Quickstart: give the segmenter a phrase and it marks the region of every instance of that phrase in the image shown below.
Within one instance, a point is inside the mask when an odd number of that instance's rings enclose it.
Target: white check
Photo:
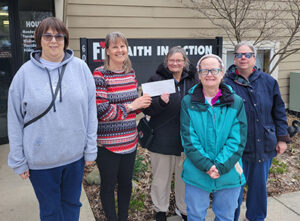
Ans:
[[[166,80],[151,82],[142,84],[141,87],[142,85],[143,94],[148,94],[152,97],[154,96],[158,96],[164,93],[170,93],[168,94],[174,93],[176,92],[175,88],[175,84],[174,79],[168,79],[170,80]]]

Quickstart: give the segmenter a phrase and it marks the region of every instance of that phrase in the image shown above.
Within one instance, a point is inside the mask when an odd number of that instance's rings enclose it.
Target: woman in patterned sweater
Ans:
[[[144,95],[138,98],[137,87],[137,83],[134,70],[132,69],[130,60],[128,56],[128,44],[127,40],[123,34],[118,32],[113,32],[106,35],[105,46],[106,57],[104,67],[100,67],[95,70],[93,74],[96,85],[96,95],[98,122],[98,155],[96,161],[100,172],[101,182],[100,193],[102,205],[106,216],[109,221],[127,221],[129,204],[132,188],[132,179],[137,143],[136,110],[148,107],[151,103],[151,97],[148,95]],[[115,208],[115,204],[114,189],[118,182],[118,217]]]

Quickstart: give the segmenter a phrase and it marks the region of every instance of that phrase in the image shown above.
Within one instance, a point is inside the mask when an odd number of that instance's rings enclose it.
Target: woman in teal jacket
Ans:
[[[228,221],[233,220],[239,194],[241,186],[245,183],[245,178],[243,174],[241,157],[246,143],[247,131],[247,121],[243,102],[241,98],[235,94],[229,86],[225,85],[222,81],[224,74],[224,66],[222,60],[218,56],[210,54],[202,57],[198,62],[197,66],[200,82],[190,90],[188,95],[183,98],[181,110],[181,134],[182,142],[186,156],[183,166],[182,176],[186,186],[185,198],[187,206],[188,220],[193,221],[205,220],[206,212],[210,202],[209,197],[210,193],[213,193],[213,199],[212,208],[216,216],[217,220]]]

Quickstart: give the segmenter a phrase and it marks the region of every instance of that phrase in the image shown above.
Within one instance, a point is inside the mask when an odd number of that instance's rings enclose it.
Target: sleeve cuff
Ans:
[[[132,109],[130,104],[124,104],[124,105],[126,109],[127,114],[128,113],[132,112]]]
[[[85,153],[84,156],[84,160],[87,161],[95,161],[97,157],[97,152],[95,153]]]
[[[285,143],[290,143],[291,141],[290,137],[287,133],[287,135],[281,136],[277,136],[277,140],[280,141],[287,142]]]
[[[23,173],[29,170],[29,168],[27,164],[25,164],[19,167],[15,168],[14,169],[15,174],[19,174],[18,175]]]

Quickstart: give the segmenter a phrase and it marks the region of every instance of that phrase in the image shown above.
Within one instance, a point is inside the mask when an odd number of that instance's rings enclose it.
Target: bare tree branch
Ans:
[[[291,55],[300,51],[300,43],[300,0],[288,0],[279,2],[274,0],[188,0],[182,1],[180,2],[189,2],[190,7],[202,14],[213,24],[223,30],[226,36],[233,45],[252,36],[254,45],[259,45],[267,41],[276,42],[280,42],[280,49],[274,53],[270,60],[268,70],[270,74],[276,69],[279,63]],[[269,68],[271,64],[273,68]]]

